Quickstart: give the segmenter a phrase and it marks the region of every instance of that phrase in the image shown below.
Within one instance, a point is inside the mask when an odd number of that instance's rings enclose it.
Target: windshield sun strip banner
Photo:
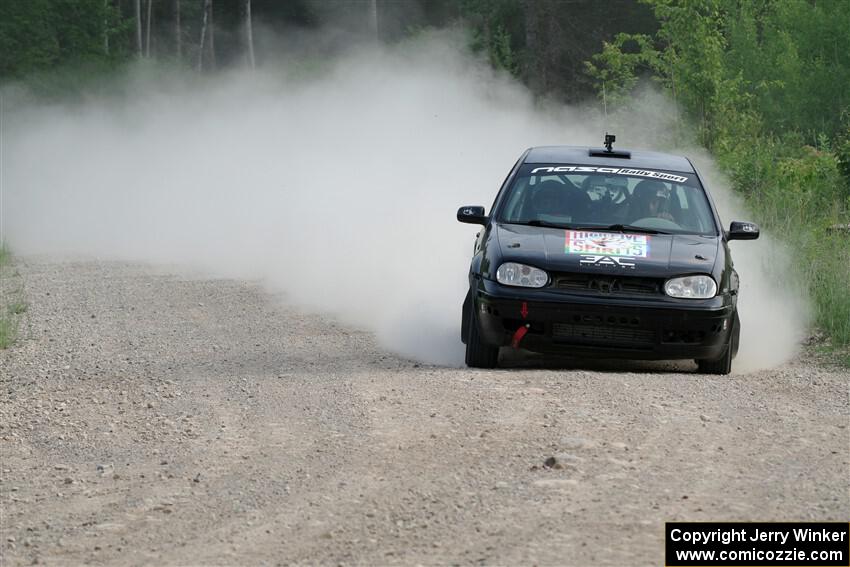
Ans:
[[[563,166],[547,166],[537,167],[531,170],[530,174],[551,173],[600,173],[618,175],[644,177],[679,183],[683,183],[687,181],[688,177],[673,174],[659,171],[651,170],[628,168],[620,168],[589,166],[578,166],[567,165]]]
[[[648,257],[650,241],[649,236],[642,234],[622,234],[603,232],[581,231],[566,230],[565,253],[572,254],[634,257],[643,258]]]

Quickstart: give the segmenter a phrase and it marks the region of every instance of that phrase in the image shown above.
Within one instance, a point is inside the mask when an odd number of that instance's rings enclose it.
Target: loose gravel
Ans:
[[[543,362],[535,357],[514,357],[509,370],[487,371],[436,367],[403,359],[382,350],[371,335],[287,305],[252,282],[180,278],[145,266],[100,262],[59,262],[32,259],[18,262],[29,304],[17,346],[0,352],[1,564],[10,565],[362,564],[661,565],[664,521],[783,520],[847,520],[850,516],[849,371],[816,364],[805,356],[774,370],[724,377],[695,374],[694,365],[573,361]]]

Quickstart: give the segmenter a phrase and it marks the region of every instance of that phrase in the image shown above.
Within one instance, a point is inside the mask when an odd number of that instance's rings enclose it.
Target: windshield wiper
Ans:
[[[647,234],[671,234],[671,233],[655,229],[648,228],[625,224],[601,225],[591,225],[589,226],[564,223],[554,223],[537,219],[524,222],[509,222],[512,224],[573,230],[592,231],[606,231],[631,232]]]
[[[614,224],[603,227],[596,227],[597,230],[627,232],[634,232],[648,234],[671,234],[671,233],[655,229],[648,228],[625,224]]]
[[[537,219],[524,222],[510,222],[510,224],[514,224],[532,226],[553,228],[570,229],[576,229],[573,225],[561,223],[555,223]]]

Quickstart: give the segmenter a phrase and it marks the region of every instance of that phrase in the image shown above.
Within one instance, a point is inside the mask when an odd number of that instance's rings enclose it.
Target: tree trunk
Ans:
[[[248,52],[248,61],[251,68],[255,69],[255,60],[252,25],[251,4],[251,0],[245,0],[245,14],[246,36]]]
[[[378,30],[378,15],[377,0],[371,0],[370,3],[369,21],[370,29],[372,36],[377,43],[379,41]]]
[[[523,4],[525,15],[525,75],[527,83],[532,91],[537,94],[541,92],[543,83],[540,69],[541,49],[539,37],[540,25],[540,15],[537,0],[525,0]]]
[[[559,51],[558,38],[564,37],[559,30],[559,24],[555,14],[554,0],[539,0],[538,6],[541,11],[539,16],[541,23],[545,23],[543,41],[540,42],[541,52],[540,56],[541,63],[540,68],[542,87],[542,93],[548,93],[553,89],[554,79],[557,73],[558,67],[558,49]]]
[[[199,71],[203,70],[203,63],[206,35],[209,17],[210,6],[211,0],[204,0],[203,11],[203,19],[201,28],[201,32],[198,55],[198,62],[197,67]]]
[[[216,68],[215,36],[214,29],[215,31],[214,17],[213,0],[208,0],[209,10],[209,36],[210,68],[214,71]]]
[[[151,54],[151,30],[152,10],[152,6],[153,0],[147,0],[146,28],[146,34],[145,41],[146,51],[145,55],[149,58]]]
[[[141,0],[134,0],[134,6],[136,25],[136,45],[137,55],[142,58],[142,32],[141,9]]]
[[[103,32],[103,44],[104,54],[108,56],[109,54],[109,0],[104,0],[104,9]]]
[[[176,57],[178,61],[182,58],[182,39],[181,34],[180,11],[181,13],[180,4],[180,0],[174,0],[174,10],[173,15],[174,23],[175,45],[175,49]]]
[[[553,32],[553,23],[554,17],[553,0],[524,0],[526,47],[526,64],[525,69],[527,84],[536,95],[545,94],[551,87],[549,79],[551,70],[554,66],[554,60],[555,52],[553,42],[557,41],[558,35]]]

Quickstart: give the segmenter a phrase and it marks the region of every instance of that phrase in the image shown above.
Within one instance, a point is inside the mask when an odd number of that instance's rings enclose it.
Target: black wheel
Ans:
[[[733,324],[728,341],[721,356],[716,359],[709,359],[697,360],[699,373],[707,374],[726,375],[730,374],[732,361],[737,354],[740,338],[740,323],[736,312],[733,317]]]
[[[732,354],[733,360],[737,354],[739,349],[740,337],[740,332],[741,328],[739,318],[736,310],[734,317],[733,324],[732,347]]]
[[[467,294],[463,303],[462,308],[461,335],[461,340],[463,344],[467,344],[471,317],[471,311],[472,293],[470,289]]]
[[[497,367],[499,347],[489,345],[483,342],[480,336],[479,331],[477,318],[475,312],[474,301],[470,300],[467,307],[468,311],[466,314],[468,325],[468,332],[466,336],[466,345],[465,362],[468,367],[479,368],[493,368]]]

